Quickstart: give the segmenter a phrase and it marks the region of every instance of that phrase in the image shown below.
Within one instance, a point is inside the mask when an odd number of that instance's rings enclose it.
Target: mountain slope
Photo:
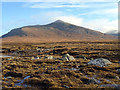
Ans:
[[[19,41],[20,42],[32,42],[51,41],[55,42],[62,41],[71,41],[71,40],[75,41],[78,40],[76,41],[83,40],[109,40],[116,39],[116,37],[110,35],[104,34],[100,32],[96,31],[86,28],[74,25],[64,22],[60,20],[58,20],[54,22],[46,25],[41,25],[27,26],[19,28],[14,29],[9,32],[6,34],[2,36],[3,40],[4,41],[15,42]]]

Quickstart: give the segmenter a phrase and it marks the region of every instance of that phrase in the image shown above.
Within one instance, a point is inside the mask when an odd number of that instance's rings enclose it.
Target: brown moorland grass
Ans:
[[[119,79],[120,75],[116,69],[120,69],[119,58],[119,51],[118,42],[113,41],[109,42],[105,41],[104,42],[100,41],[88,42],[80,42],[75,41],[77,42],[69,42],[39,43],[21,43],[23,44],[17,43],[3,43],[2,49],[5,51],[1,54],[13,56],[11,57],[6,57],[2,58],[2,82],[3,80],[2,87],[5,88],[26,88],[24,87],[30,88],[34,88],[36,87],[40,89],[41,88],[45,88],[46,85],[48,89],[49,88],[102,88],[101,85],[106,84],[116,84],[120,85]],[[101,67],[92,65],[87,65],[87,64],[91,59],[95,59],[98,58],[105,58],[112,62],[112,64],[105,67]],[[74,57],[76,59],[70,61],[60,60],[61,57],[67,53],[68,53]],[[45,56],[52,56],[55,58],[51,59],[45,59]],[[19,82],[29,75],[30,77],[26,79],[21,83]],[[38,59],[32,59],[33,56],[37,56],[41,58]],[[40,52],[36,50],[38,49],[43,50]],[[91,78],[93,78],[96,80],[91,80]],[[19,77],[18,78],[19,75],[23,75]],[[13,77],[8,77],[8,76],[12,76]],[[13,73],[14,75],[10,74]]]

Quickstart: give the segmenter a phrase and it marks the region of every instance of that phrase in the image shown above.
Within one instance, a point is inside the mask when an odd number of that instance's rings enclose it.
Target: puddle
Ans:
[[[22,84],[26,78],[27,79],[31,77],[29,76],[27,76],[22,80],[17,80],[21,82],[17,83],[16,82],[14,86],[18,86],[27,87],[31,87],[31,85],[23,84]]]
[[[10,56],[4,55],[0,55],[0,57],[4,58],[5,57],[12,57]]]
[[[24,79],[20,80],[19,81],[18,79],[19,83],[14,83],[14,86],[18,86],[27,87],[31,87],[31,85],[23,84],[24,80],[30,78],[30,76],[26,76]],[[5,82],[10,83],[11,83],[11,78],[13,77],[9,76],[8,77],[4,77],[4,78],[8,78],[10,80]]]
[[[101,81],[96,79],[97,76],[95,75],[92,77],[88,77],[86,74],[85,76],[90,79],[94,79],[94,80],[98,82],[96,83],[101,83]]]
[[[107,82],[112,82],[110,80],[106,79]]]
[[[69,70],[74,70],[75,71],[80,69],[72,68],[74,67],[70,68],[63,68]]]
[[[119,89],[120,88],[120,84],[102,84],[104,85],[100,85],[100,87],[107,87],[114,88],[118,88]]]
[[[64,69],[69,70],[74,70],[75,71],[80,69],[75,68],[71,67],[73,68],[69,68],[59,67],[56,69],[60,70]]]

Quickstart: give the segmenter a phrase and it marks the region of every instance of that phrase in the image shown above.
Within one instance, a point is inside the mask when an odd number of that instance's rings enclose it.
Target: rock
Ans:
[[[5,78],[9,79],[13,79],[12,78],[11,76],[9,76]]]
[[[64,60],[68,61],[70,60],[66,57],[63,57],[62,60],[64,59]]]
[[[33,60],[36,59],[41,59],[37,56],[33,56],[31,59]]]
[[[115,76],[116,79],[120,80],[119,76]]]
[[[33,58],[37,59],[41,59],[37,56]]]
[[[45,59],[54,59],[53,56],[45,56]]]
[[[65,55],[62,56],[64,57],[71,56],[69,54],[65,54]]]
[[[30,58],[33,60],[36,58],[32,57]]]
[[[97,84],[101,82],[93,78],[91,79],[89,79],[88,83],[91,84],[92,83],[93,84]]]
[[[120,73],[120,69],[117,69],[117,72]]]
[[[69,86],[63,85],[62,86],[62,87],[67,88],[69,88]]]
[[[62,56],[62,60],[67,60],[65,61],[74,60],[76,59],[74,57],[69,55],[70,54],[66,54]]]
[[[94,65],[102,67],[104,67],[110,64],[112,64],[109,60],[102,58],[99,58],[92,60],[86,64],[90,65]]]
[[[23,74],[21,73],[12,72],[8,72],[3,76],[8,77],[8,76],[15,77],[23,77]]]
[[[120,64],[120,61],[117,63]]]

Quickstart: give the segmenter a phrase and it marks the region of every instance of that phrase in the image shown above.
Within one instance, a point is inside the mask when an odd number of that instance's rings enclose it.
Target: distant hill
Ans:
[[[106,34],[114,36],[120,36],[120,33],[118,33],[118,30],[112,30],[108,32],[106,32]]]
[[[9,32],[6,34],[2,36],[2,40],[8,42],[52,42],[69,41],[79,41],[88,40],[86,41],[93,40],[113,40],[117,38],[114,36],[109,35],[93,30],[79,26],[74,25],[69,23],[64,22],[60,20],[58,20],[56,21],[46,25],[40,25],[26,26],[19,28],[14,29]]]

